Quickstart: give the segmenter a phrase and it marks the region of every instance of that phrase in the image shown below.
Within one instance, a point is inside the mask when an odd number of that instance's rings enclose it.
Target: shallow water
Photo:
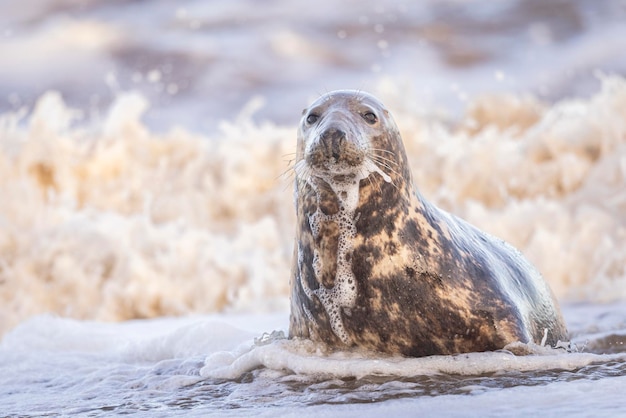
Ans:
[[[626,84],[626,6],[623,1],[470,1],[378,2],[314,2],[294,9],[292,2],[276,1],[255,8],[247,1],[169,2],[28,0],[0,3],[0,55],[9,59],[0,69],[0,416],[98,416],[128,414],[151,416],[362,416],[436,414],[447,416],[531,415],[614,416],[626,409],[623,392],[626,382]],[[376,94],[391,110],[403,136],[417,186],[429,200],[514,245],[537,266],[564,305],[564,315],[572,337],[572,352],[528,345],[528,357],[502,352],[412,359],[384,358],[365,353],[326,353],[322,348],[263,334],[287,330],[288,286],[294,220],[289,162],[294,146],[298,111],[319,93],[334,88],[362,88]]]
[[[590,382],[602,389],[603,407],[594,413],[611,415],[623,410],[622,383],[626,374],[626,328],[623,321],[618,329],[612,318],[626,316],[626,310],[621,305],[567,305],[565,315],[576,323],[572,352],[533,346],[534,355],[516,356],[507,351],[409,359],[376,356],[368,353],[327,353],[309,343],[288,341],[275,334],[273,338],[264,338],[253,331],[260,329],[279,331],[286,328],[287,314],[254,316],[222,315],[174,319],[156,319],[114,324],[86,322],[50,317],[37,317],[21,325],[6,335],[0,347],[0,359],[3,371],[0,382],[4,414],[8,416],[97,416],[111,414],[142,413],[157,416],[183,415],[188,416],[246,416],[250,414],[303,414],[307,416],[331,410],[341,416],[356,413],[374,416],[373,404],[382,403],[404,415],[425,407],[442,396],[447,399],[445,410],[453,415],[457,404],[466,414],[489,415],[490,411],[515,416],[520,393],[536,404],[532,412],[540,412],[545,396],[560,400],[551,405],[550,414],[570,413],[575,404],[592,405],[591,399],[572,399],[572,395]],[[592,409],[578,410],[579,415],[587,415]],[[345,405],[343,410],[331,409],[338,405]],[[230,374],[227,378],[214,376]]]

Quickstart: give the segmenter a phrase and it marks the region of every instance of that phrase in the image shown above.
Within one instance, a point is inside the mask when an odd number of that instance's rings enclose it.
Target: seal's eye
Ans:
[[[367,123],[372,125],[376,123],[378,120],[377,116],[373,113],[371,112],[367,112],[362,115],[362,116],[365,120]]]
[[[307,124],[314,124],[319,118],[319,116],[315,114],[311,113],[313,114],[309,114],[306,119]]]

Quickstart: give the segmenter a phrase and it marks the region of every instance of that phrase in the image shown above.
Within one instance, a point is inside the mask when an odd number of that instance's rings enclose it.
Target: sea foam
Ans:
[[[251,123],[248,117],[220,125],[219,132],[208,138],[176,127],[164,134],[154,134],[140,121],[148,103],[135,93],[121,93],[104,119],[75,122],[82,116],[65,105],[57,93],[45,93],[32,111],[22,110],[0,117],[0,301],[3,306],[0,329],[3,333],[31,315],[48,312],[81,319],[116,320],[206,312],[286,311],[295,223],[291,189],[289,159],[295,149],[295,127]],[[506,96],[478,99],[468,107],[467,115],[454,127],[413,114],[406,98],[383,85],[377,95],[389,106],[401,130],[417,186],[428,199],[520,249],[540,270],[560,299],[604,302],[626,299],[626,80],[604,76],[601,90],[591,98],[563,101],[550,105]],[[488,112],[496,104],[499,112]]]

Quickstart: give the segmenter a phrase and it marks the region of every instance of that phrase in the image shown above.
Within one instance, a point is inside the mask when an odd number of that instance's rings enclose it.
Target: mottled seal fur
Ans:
[[[414,186],[401,136],[388,110],[374,97],[366,93],[346,90],[327,93],[304,110],[298,133],[296,161],[295,201],[297,225],[291,283],[290,337],[306,338],[324,343],[331,348],[357,347],[385,353],[415,356],[498,350],[513,342],[556,344],[567,339],[567,332],[557,304],[547,284],[533,266],[512,246],[479,230],[466,222],[436,207],[421,196]]]

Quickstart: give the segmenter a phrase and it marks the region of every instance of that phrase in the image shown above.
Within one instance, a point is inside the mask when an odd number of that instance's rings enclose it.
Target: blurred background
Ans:
[[[626,6],[624,0],[442,0],[404,1],[358,0],[299,2],[284,0],[181,0],[177,1],[105,0],[1,0],[0,23],[0,112],[31,105],[45,90],[58,90],[70,106],[95,114],[106,110],[119,91],[138,90],[152,103],[144,118],[149,127],[162,131],[177,123],[195,131],[214,131],[219,120],[235,118],[252,99],[255,120],[269,120],[282,124],[296,124],[300,109],[319,93],[339,88],[359,88],[371,91],[389,79],[410,98],[416,111],[454,118],[466,107],[466,101],[476,95],[502,91],[531,94],[550,102],[568,96],[588,96],[599,88],[596,71],[622,74],[626,73]]]
[[[428,199],[516,246],[537,266],[563,302],[602,303],[626,300],[626,0],[423,0],[419,1],[155,0],[0,0],[0,309],[0,335],[32,315],[50,313],[81,319],[116,320],[213,312],[279,312],[288,317],[289,277],[295,225],[290,167],[301,110],[321,93],[338,88],[362,89],[375,94],[390,108],[401,130],[417,186]]]

